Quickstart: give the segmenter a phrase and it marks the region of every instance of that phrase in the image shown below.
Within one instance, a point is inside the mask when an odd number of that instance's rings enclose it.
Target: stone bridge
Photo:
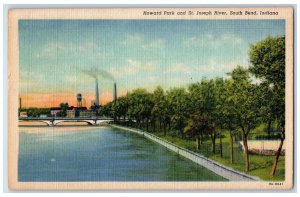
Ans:
[[[78,117],[74,118],[56,117],[43,117],[45,118],[37,117],[19,117],[19,122],[24,121],[30,122],[28,121],[35,122],[42,122],[48,125],[49,126],[55,126],[63,122],[85,122],[89,124],[90,125],[100,125],[105,123],[109,123],[113,121],[113,118],[107,117]]]

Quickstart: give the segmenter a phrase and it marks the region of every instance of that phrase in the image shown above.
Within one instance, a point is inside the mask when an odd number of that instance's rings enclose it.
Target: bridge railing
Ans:
[[[19,117],[19,120],[48,120],[52,121],[57,120],[113,120],[113,118],[107,117],[73,117],[75,118],[67,117]]]

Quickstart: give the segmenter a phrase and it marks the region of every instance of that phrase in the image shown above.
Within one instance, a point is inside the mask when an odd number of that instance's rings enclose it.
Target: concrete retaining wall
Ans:
[[[142,135],[147,138],[158,143],[163,146],[196,163],[206,168],[219,175],[231,181],[259,181],[259,178],[250,176],[244,173],[235,170],[231,168],[218,163],[205,157],[201,155],[184,148],[180,147],[165,140],[147,132],[141,130],[130,128],[113,125],[110,125],[113,127],[128,131]]]

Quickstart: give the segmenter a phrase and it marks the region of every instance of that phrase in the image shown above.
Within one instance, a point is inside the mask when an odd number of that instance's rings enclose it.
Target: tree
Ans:
[[[162,129],[162,125],[163,123],[164,131],[164,135],[166,135],[166,131],[167,115],[167,110],[168,110],[166,98],[164,92],[164,90],[159,86],[154,90],[153,94],[153,98],[152,96],[153,101],[152,101],[154,105],[152,109],[151,114],[153,125],[153,130],[155,131],[156,120],[160,121],[159,122],[159,128],[160,130]]]
[[[113,117],[113,115],[112,110],[113,112],[112,107],[113,102],[110,102],[108,103],[102,107],[100,109],[100,115],[111,117]]]
[[[128,104],[127,97],[125,96],[121,96],[123,97],[120,97],[116,100],[112,102],[112,115],[117,122],[119,121],[121,117],[123,117],[123,121],[124,123],[127,115],[128,108]]]
[[[39,117],[41,114],[49,116],[51,115],[51,111],[50,108],[35,108],[31,107],[29,108],[22,108],[18,110],[21,112],[27,112],[28,117]]]
[[[62,116],[63,117],[67,115],[66,112],[69,107],[69,104],[67,103],[60,103],[60,107],[61,109],[59,113],[61,117]]]
[[[220,102],[218,106],[217,105],[217,110],[219,113],[219,118],[221,125],[222,123],[222,128],[228,130],[230,138],[230,162],[234,164],[234,140],[233,138],[238,128],[238,124],[234,102],[232,95],[233,85],[233,80],[228,80],[224,82],[222,93],[220,97]]]
[[[248,136],[251,131],[260,123],[260,106],[259,97],[257,96],[258,88],[255,84],[251,83],[249,73],[246,69],[238,65],[230,74],[231,78],[231,83],[229,87],[229,100],[232,104],[233,110],[233,118],[237,120],[237,126],[241,129],[242,137],[244,148],[244,152],[245,170],[246,172],[250,170],[249,154],[248,147]]]
[[[272,169],[270,173],[271,176],[274,176],[279,158],[282,148],[285,137],[285,36],[277,37],[273,37],[269,36],[265,40],[256,43],[251,46],[249,51],[250,61],[252,65],[250,68],[250,72],[254,74],[258,78],[262,81],[261,87],[266,90],[262,96],[265,101],[270,100],[267,102],[265,102],[265,107],[263,112],[270,121],[277,121],[280,128],[282,132],[280,140],[281,141],[278,149],[276,155]]]
[[[218,135],[218,131],[216,128],[216,118],[217,120],[216,113],[216,104],[217,106],[216,99],[216,91],[215,84],[214,80],[202,80],[201,83],[201,93],[202,101],[200,110],[204,113],[206,113],[210,123],[210,135],[212,143],[212,152],[215,153],[216,151],[216,139]]]
[[[167,95],[166,95],[169,108],[171,116],[171,120],[172,124],[176,130],[179,130],[182,139],[183,138],[184,138],[184,129],[186,121],[189,115],[188,106],[189,101],[187,91],[183,88],[172,88],[171,90],[167,91]]]
[[[203,140],[204,137],[202,137],[212,131],[212,126],[209,121],[209,119],[207,113],[196,112],[194,113],[193,113],[188,121],[188,123],[184,130],[185,132],[192,136],[195,136],[196,138],[197,149],[200,151]]]
[[[226,97],[225,92],[225,82],[222,78],[218,78],[214,80],[215,87],[214,85],[215,106],[215,110],[212,111],[213,116],[215,124],[219,131],[219,133],[218,131],[220,143],[219,144],[219,154],[221,159],[223,156],[223,147],[222,140],[223,136],[222,133],[222,129],[224,129],[224,123],[226,118],[224,117],[222,112],[223,112]]]
[[[214,80],[202,80],[201,83],[190,84],[189,88],[190,100],[191,100],[190,104],[190,108],[191,112],[193,112],[197,111],[203,113],[201,114],[206,114],[208,121],[210,125],[209,133],[212,143],[212,152],[215,153],[216,147],[216,139],[218,135],[218,131],[219,131],[216,126],[216,123],[218,119],[217,116],[216,108],[217,102],[217,97],[216,84]]]
[[[144,89],[136,89],[129,95],[128,100],[129,98],[128,107],[128,115],[132,118],[134,118],[137,122],[139,127],[141,128],[142,125],[140,124],[146,122],[146,129],[148,132],[148,125],[151,114],[151,112],[153,105],[151,96],[153,96]]]

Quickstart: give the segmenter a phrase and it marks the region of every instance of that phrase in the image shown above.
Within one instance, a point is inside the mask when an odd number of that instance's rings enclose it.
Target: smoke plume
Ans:
[[[111,81],[115,82],[115,79],[113,75],[107,71],[100,69],[96,67],[94,67],[88,70],[84,70],[83,72],[88,75],[96,79],[100,78],[99,77],[103,79],[111,80]]]

